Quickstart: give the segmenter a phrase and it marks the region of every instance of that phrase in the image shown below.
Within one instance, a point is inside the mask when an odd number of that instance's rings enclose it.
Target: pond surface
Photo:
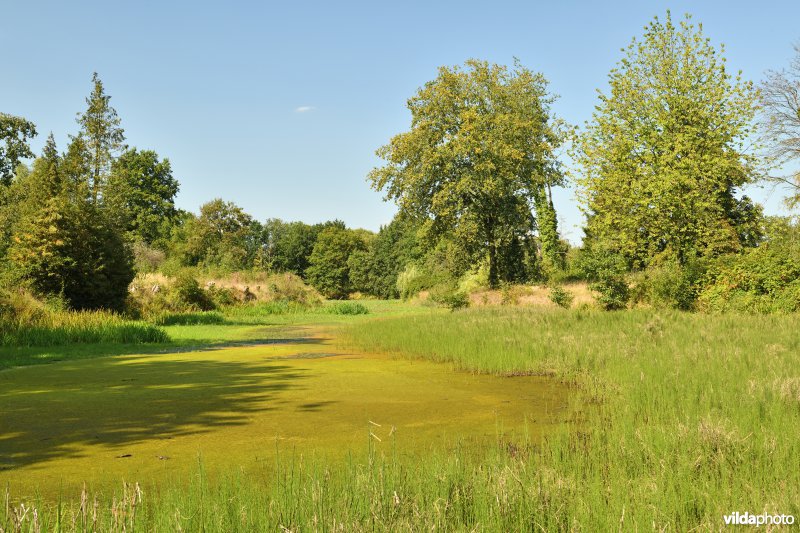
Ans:
[[[311,336],[264,345],[231,347],[179,353],[119,356],[18,368],[0,372],[0,486],[9,486],[12,495],[72,493],[84,484],[96,491],[126,481],[158,482],[192,474],[200,460],[206,469],[252,469],[261,464],[274,464],[275,454],[341,457],[349,451],[364,452],[369,445],[378,452],[420,455],[460,443],[527,438],[534,441],[566,418],[568,389],[553,380],[539,377],[498,377],[455,372],[447,365],[338,351],[328,340]]]

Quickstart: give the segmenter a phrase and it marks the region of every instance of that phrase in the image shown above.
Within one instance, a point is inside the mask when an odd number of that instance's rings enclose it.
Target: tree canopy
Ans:
[[[27,141],[37,135],[35,125],[26,119],[0,112],[0,142],[4,143],[0,147],[0,185],[9,186],[21,159],[33,157],[32,153]]]
[[[385,191],[387,199],[396,200],[401,210],[423,220],[421,233],[432,246],[445,237],[459,244],[460,251],[475,263],[486,257],[489,263],[490,281],[493,285],[511,276],[499,268],[504,257],[535,229],[534,205],[538,198],[542,206],[550,186],[562,184],[563,178],[555,152],[563,140],[560,123],[549,108],[554,99],[548,92],[546,78],[517,64],[512,68],[469,59],[464,67],[441,67],[436,79],[425,84],[407,103],[412,115],[411,129],[394,137],[376,153],[388,163],[370,172],[369,179],[375,189]]]
[[[633,40],[619,64],[609,73],[609,93],[602,94],[592,120],[577,142],[576,159],[584,170],[578,181],[587,217],[586,244],[620,253],[634,269],[665,257],[684,262],[697,255],[711,255],[738,250],[742,244],[752,243],[758,235],[758,210],[747,197],[737,198],[739,187],[756,179],[756,158],[745,150],[756,107],[756,92],[752,84],[727,71],[724,59],[688,16],[676,27],[668,13],[665,22],[655,18],[646,28],[642,38]]]

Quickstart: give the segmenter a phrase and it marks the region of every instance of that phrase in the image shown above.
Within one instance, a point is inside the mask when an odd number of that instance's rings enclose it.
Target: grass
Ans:
[[[15,531],[12,507],[35,505],[43,529],[55,529],[61,501],[62,530],[82,529],[79,502],[82,482],[87,482],[90,502],[97,494],[99,530],[119,529],[119,518],[133,511],[120,506],[126,495],[111,492],[121,479],[140,483],[144,495],[136,514],[137,531],[174,530],[177,510],[184,530],[261,530],[261,526],[276,523],[310,525],[315,511],[319,520],[343,519],[353,527],[376,520],[392,524],[412,523],[417,508],[428,507],[433,500],[416,498],[431,486],[431,499],[447,494],[450,480],[416,479],[416,475],[447,475],[453,468],[478,476],[486,445],[505,451],[507,442],[537,442],[563,418],[567,391],[548,380],[530,377],[509,379],[466,373],[454,374],[444,365],[341,352],[323,339],[312,337],[267,345],[230,347],[189,352],[64,361],[60,365],[19,368],[4,372],[0,398],[4,431],[0,443],[0,487],[10,487],[10,507],[0,510],[0,527]],[[407,510],[393,513],[395,490]],[[319,508],[314,501],[297,499],[320,492]],[[371,514],[386,503],[385,514],[374,519]],[[197,453],[202,454],[203,474],[197,471]],[[462,508],[471,505],[455,492]],[[24,529],[34,529],[30,513]],[[384,477],[390,468],[398,477]]]
[[[505,375],[524,373],[551,375],[576,386],[577,424],[552,438],[527,466],[551,472],[548,483],[529,486],[534,492],[525,504],[531,516],[546,514],[555,520],[554,529],[584,528],[588,530],[639,529],[680,530],[721,528],[722,516],[735,510],[800,515],[800,389],[800,316],[717,316],[635,311],[614,313],[502,309],[458,312],[447,316],[410,317],[366,323],[347,332],[347,340],[361,349],[445,362],[461,369]]]
[[[169,312],[161,314],[151,321],[152,323],[159,326],[186,325],[225,324],[225,318],[221,313],[214,311],[205,311],[203,312],[193,312],[177,313]]]
[[[416,377],[400,384],[394,415],[380,419],[381,429],[369,425],[372,415],[363,417],[349,445],[324,434],[337,428],[336,405],[313,401],[322,417],[312,421],[307,413],[229,408],[230,413],[286,418],[284,428],[303,424],[335,449],[353,451],[335,462],[311,449],[291,448],[236,472],[229,468],[210,474],[195,465],[189,482],[149,483],[154,477],[140,477],[142,499],[133,485],[113,496],[106,490],[99,490],[98,529],[120,529],[158,531],[187,530],[230,531],[273,530],[534,530],[721,530],[723,515],[736,511],[800,516],[800,351],[800,316],[698,315],[640,310],[613,313],[503,307],[447,312],[395,303],[365,301],[369,314],[275,313],[249,309],[229,312],[223,325],[172,326],[165,328],[176,344],[200,338],[296,338],[304,348],[275,345],[276,354],[295,357],[281,363],[303,366],[314,379],[331,380],[349,392],[335,401],[360,403],[366,397],[390,398],[377,372],[417,372]],[[508,394],[525,379],[532,373],[572,387],[568,420],[534,439],[494,429],[484,441],[436,441],[437,427],[421,440],[407,442],[408,429],[390,435],[385,420],[408,412],[408,401],[420,400],[423,412],[477,426],[463,418],[467,398],[485,398],[477,384],[491,379]],[[62,531],[91,529],[92,509],[82,515],[78,492],[64,493],[61,507],[46,498],[37,503],[39,525],[54,530],[57,520]],[[301,355],[319,351],[397,355],[396,360],[381,359],[346,376],[319,370],[332,360]],[[250,353],[263,365],[264,346],[208,351],[207,360],[220,363],[219,372],[234,368],[220,359]],[[265,447],[247,452],[245,444],[260,446],[251,429],[243,424],[244,441],[221,436],[226,451],[265,457]],[[177,354],[151,362],[175,360],[176,370],[162,369],[149,374],[191,379],[193,354]],[[229,402],[252,397],[264,386],[244,375],[248,389],[218,395]],[[301,380],[294,401],[300,402],[324,389],[317,382]],[[465,388],[471,396],[453,398],[450,388],[465,377],[464,370],[478,380]],[[203,397],[213,397],[215,387],[204,377],[193,387],[166,387],[187,395],[202,383]],[[334,335],[334,344],[312,349],[306,346],[320,330]],[[0,509],[0,527],[15,531],[13,506]],[[28,410],[34,401],[50,401],[42,390],[20,397]],[[221,467],[220,455],[204,454],[203,465]],[[35,531],[30,512],[21,531]],[[426,381],[434,372],[442,372],[439,382]],[[159,387],[135,387],[156,395]],[[227,411],[208,407],[215,417]],[[226,388],[237,385],[225,377]]]
[[[2,323],[0,330],[0,346],[53,346],[75,344],[122,344],[163,343],[169,340],[165,332],[156,326],[142,322],[127,320],[108,312],[76,312],[62,311],[50,314],[31,325],[26,325]]]

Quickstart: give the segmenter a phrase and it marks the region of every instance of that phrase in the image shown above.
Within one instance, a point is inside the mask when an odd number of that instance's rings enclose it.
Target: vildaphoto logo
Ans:
[[[795,517],[792,515],[784,515],[780,514],[772,515],[765,513],[757,515],[746,512],[742,513],[734,512],[723,517],[724,521],[726,525],[746,525],[759,527],[763,525],[793,525],[795,522]]]

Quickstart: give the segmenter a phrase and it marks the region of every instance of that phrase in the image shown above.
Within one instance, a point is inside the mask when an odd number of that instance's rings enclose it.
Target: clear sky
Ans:
[[[691,12],[714,44],[725,43],[729,65],[754,81],[762,79],[765,70],[787,67],[800,33],[800,0],[771,1],[533,1],[257,2],[147,1],[127,2],[0,0],[0,110],[34,120],[41,135],[32,144],[37,153],[52,130],[61,149],[76,130],[75,113],[83,110],[93,70],[99,73],[123,122],[129,144],[167,156],[181,185],[178,206],[196,212],[200,204],[217,196],[235,202],[260,220],[272,217],[310,222],[339,218],[351,226],[375,229],[391,220],[395,209],[364,181],[369,170],[380,162],[373,153],[393,135],[409,128],[410,117],[404,102],[425,82],[435,77],[437,66],[459,64],[472,57],[509,65],[517,56],[525,66],[544,73],[559,98],[554,111],[574,125],[590,119],[596,100],[596,88],[605,89],[608,72],[621,57],[621,50],[655,16],[671,10],[675,19]],[[579,242],[581,217],[571,189],[555,195],[564,235]],[[751,192],[772,213],[782,213],[780,192],[756,190]]]

